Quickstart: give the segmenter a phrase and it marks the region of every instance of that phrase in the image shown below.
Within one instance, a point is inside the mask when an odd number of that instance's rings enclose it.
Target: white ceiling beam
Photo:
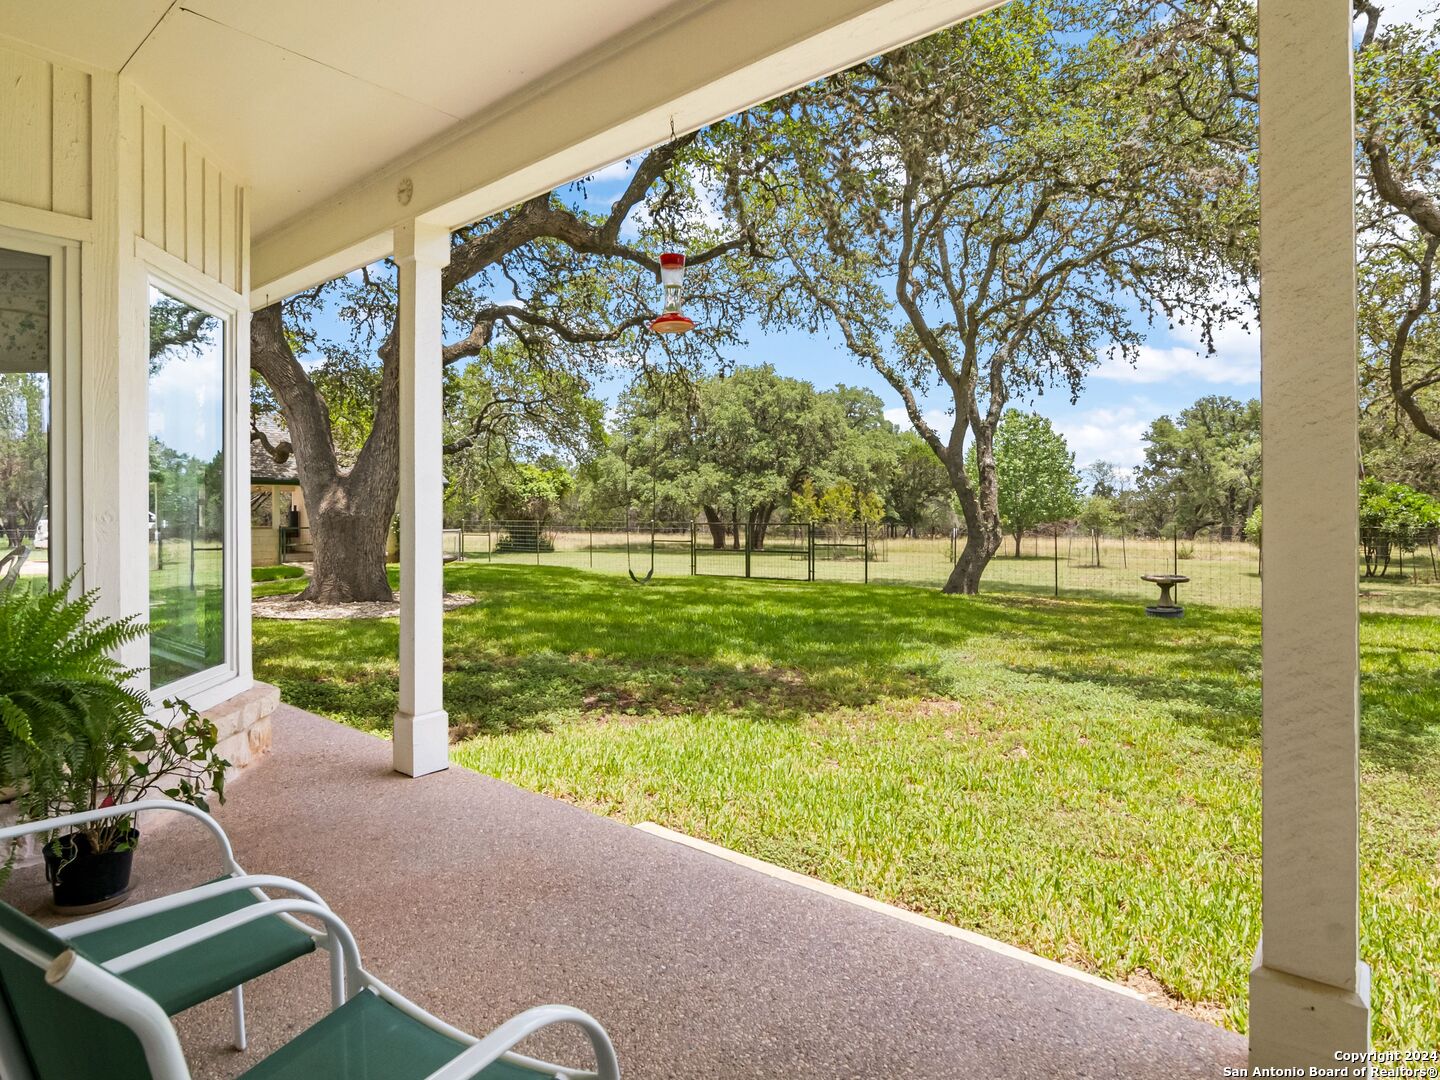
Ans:
[[[252,305],[257,308],[388,254],[391,232],[397,223],[413,218],[454,229],[663,142],[672,130],[682,134],[994,7],[1002,0],[710,0],[704,3],[681,3],[669,20],[657,20],[649,33],[609,43],[567,72],[545,80],[379,170],[369,178],[323,200],[256,239],[252,249]]]

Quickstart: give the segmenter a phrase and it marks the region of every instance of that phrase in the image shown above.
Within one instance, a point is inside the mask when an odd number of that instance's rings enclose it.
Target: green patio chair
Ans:
[[[197,945],[220,939],[246,925],[282,914],[318,919],[344,955],[348,999],[321,1020],[243,1074],[245,1080],[620,1080],[613,1047],[602,1027],[586,1013],[564,1006],[543,1006],[520,1013],[481,1039],[457,1030],[406,999],[362,968],[353,936],[328,907],[312,900],[288,899],[259,902],[103,962],[87,955],[82,946],[66,942],[7,905],[0,904],[0,984],[4,998],[0,1018],[0,1070],[8,1080],[187,1080],[191,1076],[174,1027],[159,1001],[127,977],[161,960],[184,956]],[[577,1070],[518,1055],[513,1048],[533,1033],[556,1024],[576,1025],[588,1038],[598,1065],[595,1070]]]
[[[83,949],[91,959],[103,962],[222,916],[270,901],[268,890],[283,892],[323,905],[317,894],[296,881],[272,875],[247,875],[236,861],[230,841],[216,819],[196,807],[159,798],[0,828],[0,854],[14,841],[27,836],[69,829],[89,822],[141,812],[174,812],[197,820],[210,831],[219,849],[221,877],[201,886],[74,921],[53,929],[50,933]],[[285,913],[246,923],[224,935],[199,942],[182,953],[162,957],[128,972],[126,977],[172,1015],[228,991],[232,997],[235,1048],[246,1049],[243,983],[323,948],[330,953],[332,1002],[337,1006],[345,1001],[341,950],[328,935]]]

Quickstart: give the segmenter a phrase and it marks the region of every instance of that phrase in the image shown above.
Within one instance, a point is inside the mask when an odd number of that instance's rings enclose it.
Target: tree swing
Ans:
[[[650,583],[655,571],[655,535],[653,516],[652,521],[650,548],[650,566],[643,578],[637,576],[631,567],[629,530],[627,522],[627,570],[632,581],[637,584],[644,585]]]
[[[652,496],[651,519],[650,556],[650,567],[643,578],[638,577],[631,566],[631,549],[629,518],[627,510],[626,535],[627,571],[632,581],[637,584],[644,585],[650,583],[653,577],[655,569],[655,517],[658,494],[658,475],[654,468],[654,463],[652,458]],[[628,456],[627,454],[626,466],[627,482],[628,480]]]

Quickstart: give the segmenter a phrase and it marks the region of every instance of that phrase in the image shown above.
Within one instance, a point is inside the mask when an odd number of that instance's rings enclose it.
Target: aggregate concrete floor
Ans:
[[[274,751],[239,777],[219,815],[246,870],[297,877],[318,890],[355,931],[368,969],[450,1022],[478,1033],[535,1003],[564,1002],[590,1011],[611,1031],[627,1080],[739,1080],[743,1078],[1148,1078],[1217,1077],[1246,1060],[1243,1037],[771,877],[461,768],[413,781],[391,773],[389,743],[283,705],[276,717]],[[327,996],[325,960],[313,955],[247,987],[251,1047],[242,1055],[228,1048],[228,999],[213,1001],[182,1014],[179,1024],[197,1078],[230,1078],[322,1016]],[[139,899],[214,876],[214,850],[198,828],[183,824],[155,831],[136,854]],[[9,901],[38,913],[46,893],[37,873],[23,870],[5,891]],[[528,1050],[579,1064],[586,1060],[578,1041],[559,1033],[538,1038]]]

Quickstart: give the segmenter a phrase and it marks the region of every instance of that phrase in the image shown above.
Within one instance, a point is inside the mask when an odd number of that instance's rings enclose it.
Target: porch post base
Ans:
[[[448,769],[448,714],[444,709],[412,716],[402,712],[395,713],[392,748],[392,764],[395,771],[415,777]]]
[[[1263,945],[1257,949],[1250,976],[1249,1066],[1286,1067],[1335,1066],[1347,1063],[1336,1059],[1337,1052],[1361,1054],[1370,1049],[1370,967],[1361,961],[1357,966],[1354,989],[1347,989],[1297,976],[1263,965]]]

